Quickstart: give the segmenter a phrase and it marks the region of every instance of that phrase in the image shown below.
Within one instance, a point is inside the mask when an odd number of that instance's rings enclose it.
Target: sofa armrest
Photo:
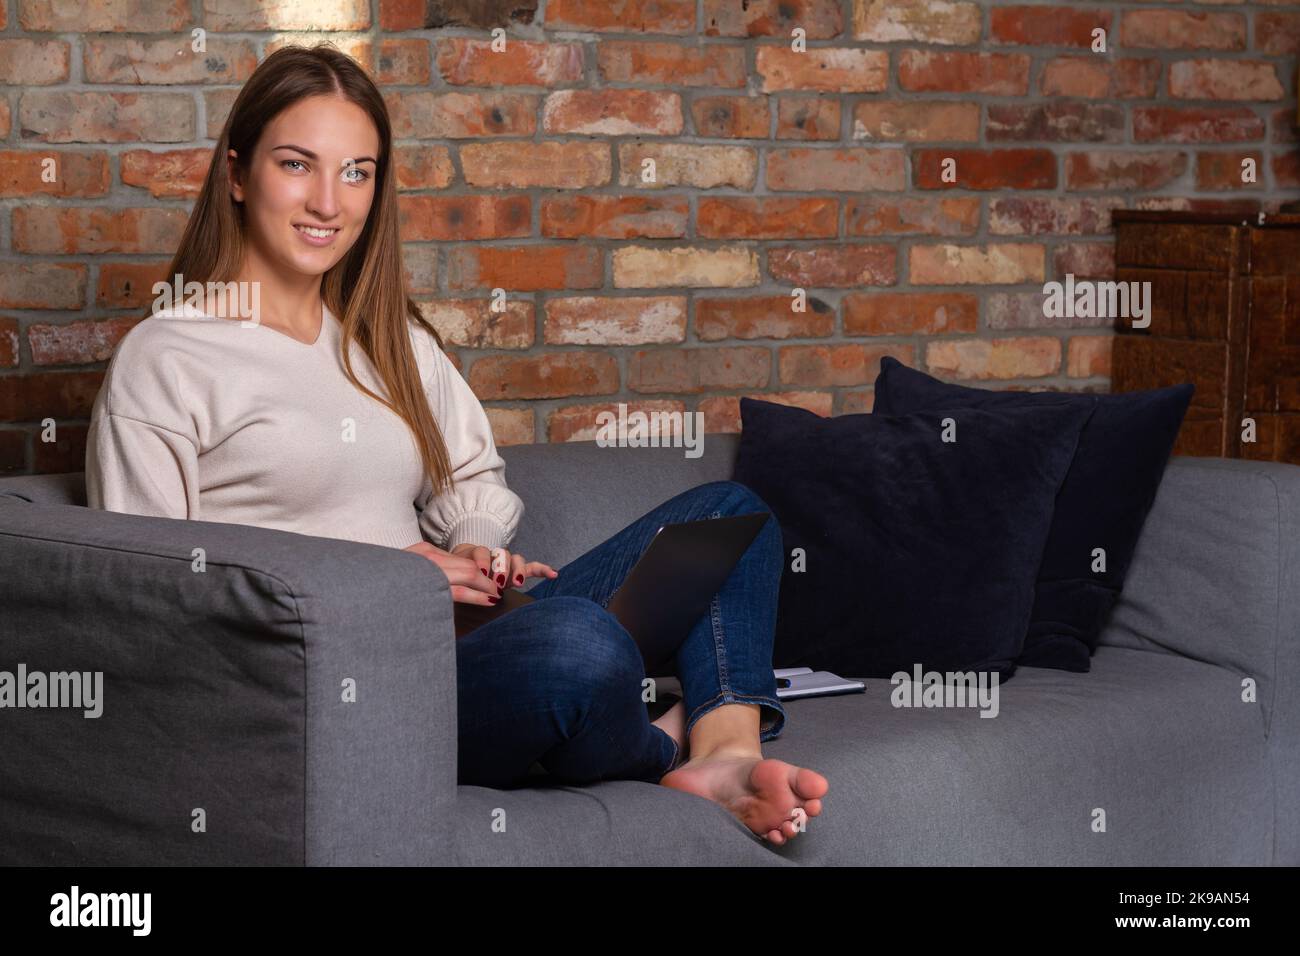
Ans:
[[[1225,668],[1256,683],[1256,701],[1260,714],[1274,775],[1276,803],[1275,862],[1300,865],[1300,466],[1272,462],[1176,457],[1170,462],[1140,540],[1122,594],[1102,635],[1102,644],[1176,653]]]
[[[401,550],[233,524],[135,516],[0,498],[0,672],[19,673],[35,674],[80,673],[95,706],[0,708],[4,745],[0,769],[0,864],[426,864],[451,862],[447,820],[457,793],[456,671],[452,605],[447,578],[429,560]],[[102,674],[102,691],[94,695],[95,672]]]

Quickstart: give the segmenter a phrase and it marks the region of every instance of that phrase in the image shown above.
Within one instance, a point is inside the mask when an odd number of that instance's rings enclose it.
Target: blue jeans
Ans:
[[[660,505],[527,591],[536,600],[475,629],[457,642],[460,783],[501,788],[523,783],[535,763],[563,783],[580,784],[607,779],[633,779],[655,782],[682,761],[676,741],[651,723],[642,690],[646,675],[638,646],[606,606],[662,524],[771,511],[751,489],[734,481],[716,481],[691,488]],[[760,741],[779,737],[786,715],[777,695],[772,659],[783,546],[776,518],[770,517],[676,654],[672,668],[681,684],[687,714],[686,733],[704,715],[726,703],[760,704]]]

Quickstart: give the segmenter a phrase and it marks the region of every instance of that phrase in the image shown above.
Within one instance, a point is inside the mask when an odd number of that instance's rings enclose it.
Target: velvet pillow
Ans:
[[[945,383],[885,356],[875,387],[875,414],[892,415],[961,407],[1002,410],[1071,402],[1084,406],[1096,403],[1096,411],[1081,432],[1075,458],[1060,492],[1037,581],[1034,606],[1018,664],[1086,672],[1108,615],[1120,593],[1142,526],[1150,509],[1195,386],[1189,384],[1126,394],[1092,395],[1046,392],[999,392]],[[1104,551],[1104,564],[1094,553],[1095,548]]]
[[[1081,429],[1092,409],[1072,402],[990,410],[963,408],[894,417],[860,414],[823,418],[807,410],[741,397],[742,433],[733,476],[765,499],[781,525],[785,554],[776,625],[775,667],[808,666],[854,677],[889,677],[898,671],[997,671],[1003,680],[1013,674],[1033,600],[1034,583],[1059,487],[1069,467]],[[805,570],[793,569],[792,551],[804,550]]]

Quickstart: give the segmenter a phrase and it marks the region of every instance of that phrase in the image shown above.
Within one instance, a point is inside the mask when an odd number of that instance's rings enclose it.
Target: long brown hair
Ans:
[[[342,329],[341,353],[346,374],[354,386],[387,406],[409,425],[435,494],[452,484],[452,468],[441,431],[428,405],[410,339],[408,318],[429,331],[440,349],[444,341],[407,294],[399,234],[391,123],[379,89],[356,62],[333,46],[284,47],[269,55],[243,85],[219,136],[205,180],[166,276],[182,275],[184,282],[231,282],[239,272],[244,255],[243,206],[231,197],[227,154],[233,147],[240,168],[246,171],[260,135],[274,116],[303,98],[319,95],[340,95],[368,112],[380,139],[374,199],[361,235],[343,258],[323,275],[321,295],[326,305],[340,321]],[[372,364],[389,397],[379,396],[360,382],[351,367],[350,342],[357,341]]]

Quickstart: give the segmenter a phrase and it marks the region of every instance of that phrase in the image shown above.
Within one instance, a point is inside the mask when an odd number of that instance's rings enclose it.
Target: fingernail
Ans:
[[[488,601],[492,604],[496,604],[501,598],[497,596],[490,596]]]
[[[489,572],[485,569],[484,568],[480,568],[481,571],[484,576],[489,576]]]
[[[504,586],[505,582],[505,578],[504,574],[502,574],[497,576],[497,582],[499,586]]]
[[[523,579],[523,575],[516,575],[515,579],[516,583],[522,583]]]

